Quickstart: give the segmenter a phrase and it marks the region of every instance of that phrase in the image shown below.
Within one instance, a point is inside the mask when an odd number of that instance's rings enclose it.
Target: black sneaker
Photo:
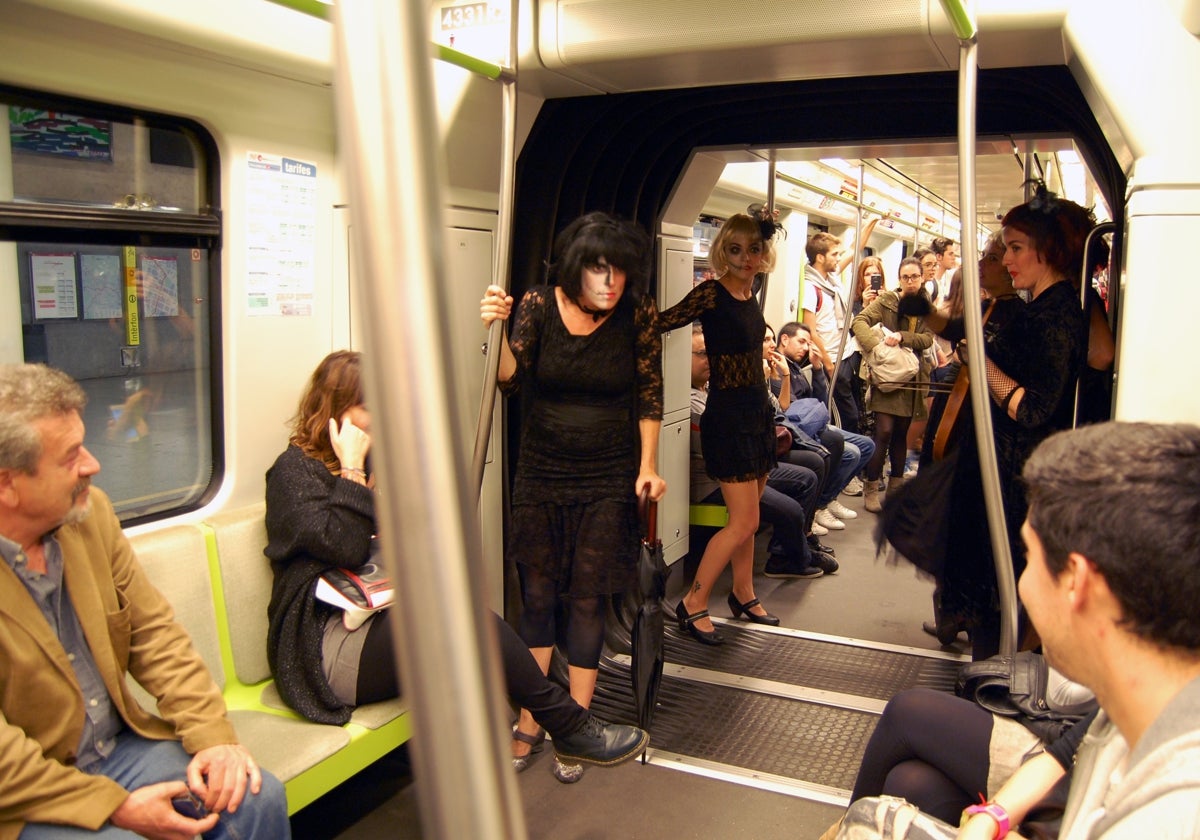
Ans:
[[[820,569],[823,573],[832,575],[838,571],[839,565],[836,559],[830,554],[819,551],[813,551],[811,554],[811,566]]]
[[[806,538],[811,551],[824,553],[832,556],[836,556],[835,548],[822,543],[816,536],[811,535]]]
[[[606,722],[590,714],[587,721],[571,735],[555,739],[553,743],[558,758],[564,763],[583,762],[604,766],[614,766],[641,754],[650,742],[648,732],[634,726]]]
[[[792,563],[772,556],[766,564],[764,572],[766,577],[776,579],[805,579],[818,577],[824,574],[823,570],[814,564],[804,567],[799,567]]]

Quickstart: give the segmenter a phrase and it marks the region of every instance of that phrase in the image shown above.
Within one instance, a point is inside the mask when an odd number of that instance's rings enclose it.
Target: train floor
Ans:
[[[561,840],[597,840],[601,838],[700,838],[730,836],[800,840],[818,837],[839,815],[853,782],[861,754],[882,705],[894,692],[916,684],[950,690],[956,667],[968,655],[966,636],[945,649],[920,628],[931,616],[932,583],[918,578],[911,566],[890,564],[875,556],[872,534],[876,518],[862,509],[862,498],[840,497],[859,517],[822,540],[837,549],[840,572],[814,579],[781,581],[756,575],[756,594],[783,622],[777,631],[730,620],[724,603],[731,581],[727,571],[709,603],[729,641],[721,648],[708,648],[680,635],[670,620],[666,632],[666,666],[646,765],[636,761],[614,768],[588,768],[581,782],[564,786],[553,778],[551,745],[518,779],[528,837]],[[295,837],[325,840],[422,837],[415,788],[403,748],[293,817]],[[634,720],[628,677],[628,658],[618,653],[605,657],[593,710],[610,720]],[[668,603],[674,604],[685,584],[684,562],[678,562],[668,584]],[[758,534],[756,568],[761,573],[767,534]]]

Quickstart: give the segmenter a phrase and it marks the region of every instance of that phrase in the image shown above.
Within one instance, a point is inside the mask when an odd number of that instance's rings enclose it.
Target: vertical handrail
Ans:
[[[502,140],[495,276],[495,284],[507,290],[511,284],[511,258],[514,224],[515,196],[517,94],[516,80],[518,0],[511,0],[507,68],[499,80],[502,85]],[[494,320],[489,327],[485,355],[482,390],[471,469],[471,485],[478,501],[482,494],[482,486],[493,421],[504,323]]]
[[[845,296],[843,322],[841,328],[841,339],[838,352],[838,358],[835,362],[827,396],[827,409],[830,413],[831,421],[834,425],[841,426],[841,419],[834,397],[838,379],[845,355],[845,348],[848,342],[853,315],[853,295],[862,249],[865,245],[861,240],[863,224],[863,212],[862,199],[865,188],[865,175],[863,162],[859,163],[859,198],[855,222],[854,256],[850,267],[852,280]],[[841,284],[841,275],[837,274],[837,281]],[[852,433],[858,429],[850,429]]]
[[[397,609],[390,610],[404,695],[413,708],[415,778],[425,836],[446,838],[525,837],[523,816],[503,737],[507,730],[501,710],[502,683],[497,645],[484,604],[481,541],[476,513],[470,503],[448,372],[437,360],[451,359],[444,245],[442,174],[428,39],[427,3],[358,0],[335,6],[335,83],[339,145],[346,168],[353,224],[352,241],[363,298],[366,346],[365,379],[376,424],[372,430],[380,482],[376,502],[384,562],[397,584]]]
[[[1091,316],[1087,294],[1091,279],[1090,251],[1092,244],[1096,237],[1109,233],[1115,233],[1116,225],[1113,221],[1097,224],[1086,236],[1083,248],[1084,257],[1080,272],[1080,305],[1083,310],[1090,337],[1090,320]],[[1078,426],[1082,383],[1082,379],[1077,377],[1076,384],[1072,424],[1073,428]]]
[[[1000,652],[1008,656],[1015,652],[1017,637],[1017,600],[1015,578],[1002,499],[986,373],[986,360],[983,350],[982,312],[978,260],[978,249],[975,237],[963,235],[961,245],[964,292],[965,327],[968,345],[974,351],[968,354],[970,391],[989,534],[993,551],[1001,615]],[[960,209],[963,230],[976,230],[977,217],[975,160],[976,154],[977,34],[973,20],[966,15],[961,3],[942,0],[942,4],[956,29],[960,44],[958,119]]]

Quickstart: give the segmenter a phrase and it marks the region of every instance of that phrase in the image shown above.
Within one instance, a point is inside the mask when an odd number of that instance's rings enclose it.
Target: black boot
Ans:
[[[609,723],[589,714],[588,719],[579,729],[567,736],[553,739],[557,756],[563,763],[584,762],[604,766],[611,766],[619,764],[640,754],[644,751],[649,741],[649,734],[636,726]]]

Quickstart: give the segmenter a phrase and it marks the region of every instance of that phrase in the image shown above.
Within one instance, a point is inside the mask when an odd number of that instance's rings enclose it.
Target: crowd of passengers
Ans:
[[[1111,364],[1111,337],[1077,301],[1091,213],[1040,188],[1032,200],[1011,210],[980,260],[986,333],[982,349],[964,346],[961,280],[926,275],[920,256],[900,262],[900,289],[887,290],[877,261],[859,271],[851,343],[830,326],[846,321],[840,242],[822,233],[809,239],[803,319],[770,329],[754,296],[755,276],[773,268],[776,218],[764,213],[729,218],[712,244],[712,278],[660,313],[647,293],[648,238],[637,226],[598,212],[577,219],[556,239],[548,284],[527,290],[500,351],[499,387],[529,399],[513,489],[508,552],[520,571],[523,607],[517,630],[493,616],[510,699],[520,711],[512,732],[513,767],[526,769],[550,732],[559,781],[578,782],[585,763],[611,767],[645,751],[649,735],[639,727],[602,721],[587,711],[596,685],[607,598],[631,590],[638,547],[637,496],[660,499],[668,488],[655,469],[662,412],[661,333],[691,324],[693,501],[724,503],[730,518],[709,540],[675,610],[681,631],[708,646],[725,642],[706,609],[715,582],[731,566],[730,612],[755,624],[779,624],[754,593],[754,538],[762,519],[773,525],[764,575],[779,578],[817,577],[839,568],[821,533],[858,517],[837,496],[861,492],[889,540],[912,539],[904,524],[931,510],[949,524],[946,537],[922,552],[922,567],[937,579],[935,632],[968,627],[976,658],[997,652],[998,610],[969,406],[955,407],[953,390],[927,395],[929,382],[960,383],[970,353],[982,352],[1014,568],[1022,595],[1021,642],[1044,650],[1055,691],[1095,696],[1096,710],[1054,737],[989,713],[967,700],[918,688],[891,700],[867,748],[849,811],[825,837],[1004,837],[1020,822],[1025,836],[1077,838],[1195,837],[1200,825],[1200,640],[1191,614],[1200,592],[1193,556],[1200,543],[1200,429],[1194,426],[1102,423],[1071,432],[1078,376]],[[100,466],[84,446],[83,391],[70,377],[40,364],[0,367],[0,629],[0,838],[289,836],[283,788],[238,742],[216,684],[135,559],[106,496],[90,483]],[[376,534],[370,428],[358,352],[339,351],[326,356],[307,383],[285,449],[267,473],[267,554],[274,572],[267,644],[272,674],[285,701],[310,721],[344,724],[354,707],[399,695],[391,625],[381,611],[357,626],[315,594],[322,573],[369,563]],[[480,304],[484,325],[513,316],[513,298],[490,286]],[[891,378],[880,346],[921,357],[903,379]],[[919,469],[907,466],[909,426],[929,415]],[[569,689],[546,678],[556,644],[568,658]],[[156,697],[157,713],[146,712],[128,692],[126,674]],[[1145,503],[1135,522],[1120,515],[1130,493]],[[953,268],[952,243],[940,242],[941,268]],[[856,418],[870,414],[873,434],[859,434]],[[829,387],[841,423],[829,422]]]

